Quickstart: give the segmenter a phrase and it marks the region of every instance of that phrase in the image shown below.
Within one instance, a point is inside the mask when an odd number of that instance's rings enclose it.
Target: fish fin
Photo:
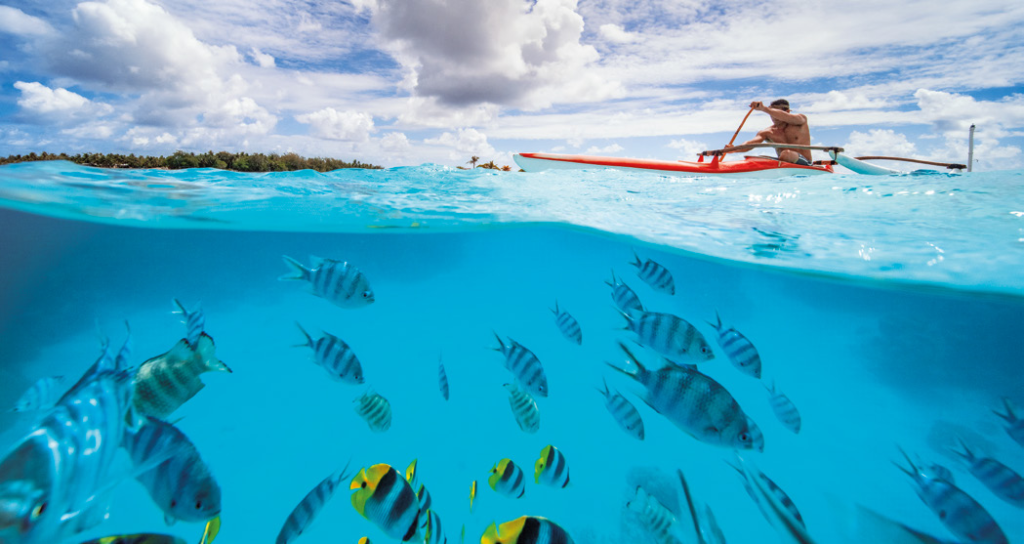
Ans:
[[[294,259],[288,256],[282,256],[284,261],[289,267],[289,272],[279,277],[279,281],[298,280],[308,280],[310,276],[310,270]]]
[[[713,323],[709,321],[704,321],[714,328],[717,332],[721,333],[722,329],[722,322],[718,311],[716,309],[716,316],[717,324]]]
[[[295,323],[299,330],[302,334],[305,339],[305,343],[299,344],[295,344],[291,347],[308,347],[312,348],[315,346],[315,342],[309,334],[297,320]]]
[[[900,452],[908,462],[910,466],[909,470],[893,460],[893,464],[898,468],[916,481],[920,477],[920,472],[918,468],[910,457],[901,447],[897,446]]]
[[[323,258],[315,255],[309,255],[310,265],[310,269],[314,269],[319,267],[325,263],[329,261],[333,262],[337,262],[330,259]]]
[[[499,544],[499,536],[497,527],[496,522],[492,522],[487,528],[481,538],[481,544]]]
[[[602,394],[606,399],[610,396],[610,391],[607,385],[607,383],[606,378],[602,377],[603,385],[603,389],[597,388],[595,388],[598,392]]]
[[[643,262],[638,255],[634,249],[633,254],[634,254],[635,262],[628,263],[634,266],[635,266],[639,269],[643,266]]]
[[[951,452],[959,456],[965,460],[970,463],[975,460],[975,456],[968,446],[966,444],[961,437],[957,437],[957,441],[958,441],[963,450],[962,452],[958,450],[950,448]]]
[[[1012,405],[1007,397],[1003,397],[1002,399],[1006,410],[1006,414],[1003,414],[993,409],[993,413],[1003,419],[1008,423],[1012,423],[1018,419],[1013,409]]]
[[[218,371],[232,373],[234,372],[222,361],[215,356],[215,346],[213,338],[203,331],[196,343],[196,347],[195,351],[199,354],[205,366],[208,371]]]
[[[165,513],[164,517],[164,521],[167,526],[173,526],[176,522],[178,520],[169,514]]]
[[[619,341],[618,344],[623,351],[624,351],[630,362],[638,368],[638,373],[646,372],[646,368],[641,364],[637,358],[629,349],[623,342]]]
[[[628,330],[626,331],[632,330],[631,327],[633,323],[633,319],[630,314],[621,310],[616,307],[616,311],[626,320],[626,325],[620,330]]]
[[[688,508],[693,522],[695,532],[697,536],[697,540],[699,544],[706,544],[701,528],[699,518],[696,509],[696,507],[687,482],[681,469],[677,469],[677,472]]]
[[[506,349],[504,343],[501,338],[496,332],[497,331],[492,331],[499,344],[499,348],[491,348],[495,351],[501,352],[504,353]]]
[[[219,532],[221,524],[221,517],[219,515],[207,522],[203,535],[199,544],[212,544]]]
[[[187,360],[191,358],[194,354],[186,339],[180,339],[172,348],[161,356],[155,357],[162,359],[176,361]]]
[[[605,280],[606,285],[607,285],[614,288],[617,285],[614,270],[612,268],[611,273],[612,278],[609,282],[609,280]]]

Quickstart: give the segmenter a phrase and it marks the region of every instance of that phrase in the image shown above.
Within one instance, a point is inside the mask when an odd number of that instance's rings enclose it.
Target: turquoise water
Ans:
[[[711,506],[728,542],[772,542],[777,537],[726,462],[733,452],[697,442],[641,402],[638,386],[603,363],[624,364],[616,340],[631,342],[605,283],[613,272],[635,290],[647,309],[675,314],[694,324],[712,344],[717,358],[699,368],[726,387],[765,434],[765,452],[745,454],[793,498],[817,542],[840,542],[858,504],[946,540],[954,540],[896,467],[900,446],[917,459],[949,465],[961,486],[993,515],[1012,542],[1024,540],[1024,516],[976,481],[949,451],[960,437],[973,448],[1024,473],[1024,450],[1009,438],[995,414],[1004,397],[1024,408],[1024,274],[1024,172],[740,180],[691,180],[609,171],[526,174],[451,170],[440,166],[255,175],[215,171],[110,171],[54,162],[0,167],[0,399],[10,405],[38,378],[55,375],[79,376],[98,356],[97,328],[120,344],[126,319],[133,329],[133,365],[163,353],[186,333],[170,302],[201,303],[218,355],[235,373],[204,373],[205,388],[173,415],[211,468],[223,491],[223,527],[217,542],[272,542],[293,507],[316,483],[351,459],[355,468],[385,462],[401,470],[416,457],[450,542],[478,540],[487,525],[529,514],[555,519],[579,542],[653,542],[626,506],[638,482],[664,495],[677,493],[676,469],[684,471],[696,499]],[[331,381],[304,347],[296,320],[313,333],[324,330],[343,338],[358,353],[368,384],[391,401],[395,420],[387,433],[371,433],[352,404],[367,388]],[[377,301],[360,309],[342,309],[277,276],[288,272],[280,256],[344,259],[366,273]],[[511,381],[492,333],[524,343],[544,362],[551,393],[538,401],[542,423],[537,435],[518,430],[501,384]],[[198,542],[202,524],[166,525],[142,486],[129,479],[115,489],[108,521],[68,542],[123,532],[157,531]],[[354,511],[343,488],[299,542],[389,542],[386,536]],[[765,367],[760,381],[736,371],[714,339],[715,312],[755,343]],[[604,378],[637,406],[646,427],[646,440],[634,441],[616,426],[597,391]],[[548,443],[565,452],[572,482],[564,491],[532,484],[532,465]],[[531,476],[522,500],[500,497],[485,483],[490,467],[507,456]],[[668,267],[676,280],[674,297],[645,286],[630,265],[635,253]],[[794,435],[773,416],[764,386],[774,382],[800,409],[804,428]],[[585,341],[579,347],[560,336],[550,309],[556,301],[579,320]],[[0,417],[0,451],[31,429],[33,415],[2,413]],[[437,365],[442,358],[452,387],[448,403],[438,393]],[[470,514],[468,495],[471,481],[480,481],[476,505]],[[643,363],[657,365],[656,355],[636,347]]]

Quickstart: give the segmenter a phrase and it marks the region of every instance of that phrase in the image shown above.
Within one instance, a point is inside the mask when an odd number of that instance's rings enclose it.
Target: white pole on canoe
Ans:
[[[976,127],[974,123],[970,126],[969,139],[969,152],[968,157],[967,168],[968,172],[971,172],[973,168],[974,141],[974,135]]]

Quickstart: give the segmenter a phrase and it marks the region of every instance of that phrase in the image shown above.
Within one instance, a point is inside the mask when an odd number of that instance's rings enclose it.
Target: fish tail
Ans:
[[[177,309],[172,310],[172,314],[179,314],[186,317],[190,314],[187,310],[179,300],[175,298],[172,302]]]
[[[609,286],[614,288],[616,285],[616,278],[615,273],[613,268],[611,271],[611,279],[610,281],[606,280],[605,283]]]
[[[639,361],[636,357],[629,349],[625,344],[620,341],[619,340],[618,344],[622,350],[623,350],[630,361],[633,364],[638,368],[638,373],[642,373],[647,372],[645,368]],[[623,371],[623,372],[635,377],[635,374],[630,373]]]
[[[284,261],[290,268],[289,273],[283,275],[278,278],[280,281],[293,280],[309,280],[310,271],[297,261],[289,256],[283,255],[282,257]]]
[[[603,389],[599,388],[595,388],[597,391],[607,398],[609,396],[610,392],[609,388],[608,388],[606,379],[602,377],[603,383]]]
[[[894,461],[893,464],[902,471],[913,479],[917,480],[919,474],[919,470],[916,466],[913,461],[910,457],[902,448],[897,446],[900,452],[908,462],[910,466],[909,470],[898,463]]]
[[[620,314],[626,321],[626,326],[623,327],[622,330],[631,330],[630,327],[633,322],[633,320],[630,314],[621,310],[617,308],[616,309]]]
[[[301,344],[296,344],[292,347],[308,347],[313,348],[315,345],[313,340],[306,330],[302,326],[298,321],[294,322],[304,337],[305,338],[305,342]]]
[[[677,469],[677,471],[687,504],[693,523],[699,544],[706,544],[700,525],[694,502],[690,492],[689,486],[685,478],[681,469]]]
[[[967,462],[971,463],[975,460],[975,456],[973,453],[963,440],[962,438],[958,437],[957,440],[964,451],[957,450],[952,448],[949,450],[966,460]]]
[[[995,410],[992,411],[998,416],[1006,421],[1006,422],[1011,423],[1017,419],[1012,406],[1007,396],[1002,398],[1006,411],[1006,415]]]
[[[494,331],[492,331],[492,332],[497,340],[499,345],[500,346],[496,348],[492,348],[494,351],[503,352],[505,351],[505,345],[502,340],[500,336]]]
[[[555,308],[553,309],[549,309],[557,316],[559,313],[559,309],[558,302],[556,299],[555,304]]]
[[[641,268],[643,266],[643,262],[635,251],[633,251],[634,254],[635,262],[631,262],[628,264],[631,264],[637,267],[637,268]]]
[[[713,327],[718,331],[720,332],[722,328],[722,323],[719,312],[716,309],[716,316],[717,324],[707,321],[706,322]]]

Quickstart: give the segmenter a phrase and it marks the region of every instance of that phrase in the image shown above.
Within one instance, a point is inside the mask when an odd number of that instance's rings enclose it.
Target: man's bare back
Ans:
[[[735,151],[745,151],[742,146],[760,143],[770,143],[804,145],[812,145],[806,116],[802,114],[790,113],[788,101],[781,99],[773,102],[771,107],[766,106],[761,102],[752,102],[750,108],[770,114],[773,121],[773,125],[758,132],[756,137],[735,147]],[[787,162],[811,164],[812,158],[810,150],[799,150],[780,148],[776,150],[780,159]]]

